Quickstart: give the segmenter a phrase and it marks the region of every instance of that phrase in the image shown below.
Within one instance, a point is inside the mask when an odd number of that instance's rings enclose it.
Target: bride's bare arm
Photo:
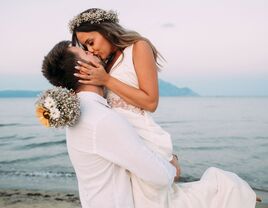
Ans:
[[[139,85],[139,89],[130,86],[113,77],[106,73],[102,65],[95,63],[95,67],[84,63],[81,63],[79,70],[89,75],[76,74],[78,75],[75,75],[81,78],[80,82],[86,84],[103,85],[108,88],[128,103],[135,106],[152,112],[156,110],[158,103],[159,94],[158,90],[158,86],[157,67],[153,55],[152,49],[146,41],[139,41],[134,44],[133,49],[133,61],[138,80]]]

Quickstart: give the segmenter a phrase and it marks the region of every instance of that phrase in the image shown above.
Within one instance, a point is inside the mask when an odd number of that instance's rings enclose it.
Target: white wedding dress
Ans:
[[[171,188],[158,187],[152,184],[148,184],[132,174],[131,175],[133,194],[135,208],[254,208],[256,203],[256,196],[254,192],[247,183],[237,176],[236,174],[212,167],[212,168],[207,169],[199,181],[186,183],[173,184]],[[109,90],[107,92],[107,98],[108,102],[112,107],[115,110],[130,122],[144,142],[151,150],[160,154],[169,161],[172,157],[172,144],[170,135],[154,122],[149,112],[128,104],[113,92]],[[132,52],[133,44],[124,50],[122,55],[118,59],[110,71],[110,75],[123,82],[133,87],[137,88],[139,87],[137,78],[132,59]]]

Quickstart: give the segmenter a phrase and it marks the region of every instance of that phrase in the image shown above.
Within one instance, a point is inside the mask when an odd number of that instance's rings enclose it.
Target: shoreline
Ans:
[[[54,191],[29,190],[16,189],[0,189],[0,207],[3,208],[79,208],[81,207],[79,199],[78,193],[74,192]]]
[[[79,199],[78,193],[73,191],[46,191],[38,190],[16,189],[0,189],[0,207],[3,208],[79,208],[81,207]],[[268,203],[264,199],[264,195],[266,199],[267,193],[262,193],[257,191],[258,196],[262,197],[264,202],[257,204],[256,208],[268,208]]]

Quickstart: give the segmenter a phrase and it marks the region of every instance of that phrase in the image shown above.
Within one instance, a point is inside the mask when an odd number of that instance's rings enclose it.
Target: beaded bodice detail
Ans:
[[[109,105],[113,108],[119,108],[133,112],[138,114],[143,115],[145,114],[145,111],[142,109],[135,106],[131,105],[126,102],[121,98],[115,94],[113,93],[111,94],[107,97],[107,101]]]
[[[121,81],[130,86],[137,88],[139,88],[137,76],[134,67],[132,59],[132,51],[133,45],[129,46],[130,47],[125,48],[122,54],[117,60],[111,70],[110,73],[111,76]],[[127,110],[138,114],[143,115],[145,114],[145,110],[142,109],[127,103],[121,98],[110,90],[107,90],[107,101],[109,105],[113,108],[119,108]]]

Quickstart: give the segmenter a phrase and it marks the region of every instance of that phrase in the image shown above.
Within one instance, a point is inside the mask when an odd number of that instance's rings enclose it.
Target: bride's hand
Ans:
[[[105,86],[108,81],[110,77],[110,75],[106,72],[104,68],[100,63],[96,62],[92,62],[92,65],[79,61],[78,60],[78,64],[75,68],[79,71],[73,75],[79,78],[79,82],[83,84],[88,84],[102,86],[104,85]]]

